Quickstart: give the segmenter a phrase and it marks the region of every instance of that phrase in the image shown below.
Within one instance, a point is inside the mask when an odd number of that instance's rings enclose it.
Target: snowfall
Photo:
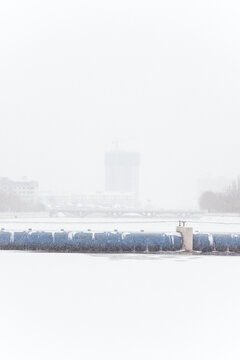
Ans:
[[[32,252],[0,251],[0,345],[0,354],[2,359],[22,359],[27,360],[58,359],[102,359],[106,360],[131,359],[236,359],[240,358],[239,336],[240,332],[240,256],[180,255],[139,255],[135,254],[115,255],[105,254],[36,253]],[[112,230],[116,228],[122,231],[144,230],[159,231],[174,231],[177,224],[177,219],[145,220],[135,219],[80,219],[0,219],[1,227],[10,230],[21,230],[30,228],[38,230],[84,230],[90,228],[94,230]],[[240,218],[216,216],[189,220],[189,225],[200,231],[240,231]]]

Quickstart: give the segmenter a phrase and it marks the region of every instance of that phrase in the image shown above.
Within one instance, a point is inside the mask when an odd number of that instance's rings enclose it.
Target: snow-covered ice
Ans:
[[[210,232],[240,232],[240,215],[231,216],[221,215],[199,215],[184,219],[176,217],[148,218],[77,218],[0,218],[0,227],[9,230],[26,230],[30,228],[34,230],[57,231],[63,228],[70,231],[86,230],[90,229],[93,231],[112,231],[117,228],[120,231],[140,231],[140,230],[161,232],[162,231],[175,231],[176,227],[178,224],[178,220],[187,220],[187,224],[193,227],[195,231]]]
[[[142,255],[95,255],[11,252],[4,251],[0,253],[0,287],[1,291],[0,304],[0,334],[1,342],[0,353],[3,359],[58,359],[161,359],[239,359],[240,351],[238,346],[240,317],[239,307],[240,299],[239,281],[240,265],[239,257]]]

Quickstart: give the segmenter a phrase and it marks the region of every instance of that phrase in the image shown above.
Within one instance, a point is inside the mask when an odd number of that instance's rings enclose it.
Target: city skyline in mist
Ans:
[[[50,189],[58,191],[92,192],[104,189],[104,153],[112,148],[112,142],[119,139],[123,149],[141,152],[140,183],[140,194],[142,199],[149,199],[165,208],[197,208],[202,179],[235,179],[240,173],[240,167],[238,163],[240,110],[238,106],[240,77],[239,21],[240,7],[238,1],[222,1],[204,0],[200,3],[188,1],[149,1],[146,7],[145,2],[125,1],[114,3],[107,1],[43,1],[38,4],[25,0],[18,2],[1,1],[0,21],[2,54],[0,59],[1,129],[1,176],[16,178],[24,176],[38,180],[42,189]]]
[[[118,148],[112,148],[112,150],[105,153],[104,174],[105,172],[103,187],[98,189],[85,192],[80,188],[72,189],[68,187],[68,188],[58,190],[56,187],[54,189],[44,188],[41,183],[38,182],[38,179],[29,179],[28,177],[24,176],[13,179],[26,182],[31,181],[37,181],[39,186],[40,194],[44,194],[49,192],[53,194],[55,193],[57,196],[61,194],[77,196],[98,193],[106,193],[110,191],[106,182],[106,155],[109,154],[115,155],[113,153],[122,154],[126,153],[127,159],[130,155],[129,161],[132,155],[137,156],[139,162],[138,167],[140,170],[141,158],[141,154],[137,152],[129,152],[120,148],[118,143]],[[198,191],[195,207],[190,207],[190,209],[197,209],[199,206],[199,201],[200,195],[207,191],[217,193],[221,193],[225,191],[237,181],[239,181],[239,177],[234,179],[223,177],[213,177],[210,176],[199,178],[196,187]],[[139,202],[139,205],[147,206],[148,205],[170,210],[176,207],[169,207],[162,202],[153,198],[146,198],[139,192],[137,187],[136,189],[132,189],[132,193],[138,194],[137,198]],[[120,190],[115,190],[115,192],[123,193],[123,190],[125,182],[124,177],[125,177],[122,173],[118,181],[118,186]],[[115,171],[116,175],[121,170],[118,164],[110,171]],[[141,182],[140,176],[136,179],[137,183]],[[126,174],[126,178],[129,182],[129,174]],[[181,206],[175,208],[177,208],[182,209]],[[124,182],[123,186],[120,181]]]

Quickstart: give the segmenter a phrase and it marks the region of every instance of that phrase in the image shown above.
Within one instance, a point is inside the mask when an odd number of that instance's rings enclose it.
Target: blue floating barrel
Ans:
[[[120,252],[121,250],[122,233],[114,232],[108,232],[107,235],[107,239],[106,248],[105,248],[107,252]]]
[[[10,248],[11,242],[11,234],[12,236],[11,232],[0,231],[0,247],[1,249],[5,249]]]
[[[93,234],[90,232],[78,232],[73,234],[72,238],[69,242],[69,249],[73,250],[74,251],[84,252],[88,252],[92,251],[93,245]]]
[[[26,245],[27,248],[30,249],[34,250],[38,248],[38,244],[39,232],[31,232],[33,233],[28,233],[28,237]]]
[[[231,234],[212,234],[214,245],[216,251],[224,251],[224,252],[228,250],[228,246],[231,241]]]
[[[201,245],[199,235],[201,234],[195,233],[193,235],[193,250],[198,251],[202,250],[201,249]]]
[[[38,231],[36,232],[32,232],[28,233],[28,239],[26,244],[25,247],[32,250],[49,250],[52,248],[53,242],[53,236],[51,232]]]
[[[145,234],[147,241],[147,247],[149,252],[159,252],[161,249],[162,251],[162,246],[164,242],[165,233],[146,233]]]
[[[53,243],[53,236],[52,232],[39,232],[39,240],[38,238],[39,243],[39,247],[41,248],[45,248],[50,249],[52,247]]]
[[[20,231],[22,232],[14,232],[13,237],[14,239],[13,244],[13,248],[16,249],[25,249],[28,244],[29,233],[24,231]]]
[[[122,234],[121,247],[121,251],[129,253],[134,252],[134,241],[132,233],[124,233]]]
[[[103,232],[101,233],[94,233],[93,250],[95,252],[105,252],[107,247],[108,232]]]
[[[133,233],[132,235],[134,243],[134,248],[135,252],[146,252],[147,250],[147,241],[146,234],[144,233]]]
[[[238,252],[240,252],[240,234],[234,234],[231,237],[230,241],[229,239],[229,251]]]
[[[63,231],[61,232],[55,232],[54,234],[53,241],[53,245],[54,249],[65,250],[67,250],[69,246],[69,232],[65,232]]]
[[[164,242],[162,246],[162,250],[165,251],[169,251],[173,250],[173,245],[172,236],[167,234],[164,234]]]
[[[178,251],[182,249],[183,245],[183,239],[181,234],[177,233],[174,233],[170,235],[172,239],[173,249],[173,250]]]
[[[148,233],[146,234],[145,234],[147,241],[148,251],[150,252],[169,251],[173,249],[172,237],[164,233]]]
[[[207,252],[211,252],[213,249],[213,240],[211,235],[207,233],[197,233],[193,234],[193,250],[198,251]]]

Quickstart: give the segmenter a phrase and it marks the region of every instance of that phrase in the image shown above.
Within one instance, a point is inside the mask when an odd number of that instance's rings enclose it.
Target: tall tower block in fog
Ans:
[[[139,186],[139,176],[140,158],[140,154],[136,152],[132,152],[122,151],[117,150],[115,151],[107,152],[105,155],[105,188],[106,192],[130,193],[134,194],[136,199],[138,198]]]

